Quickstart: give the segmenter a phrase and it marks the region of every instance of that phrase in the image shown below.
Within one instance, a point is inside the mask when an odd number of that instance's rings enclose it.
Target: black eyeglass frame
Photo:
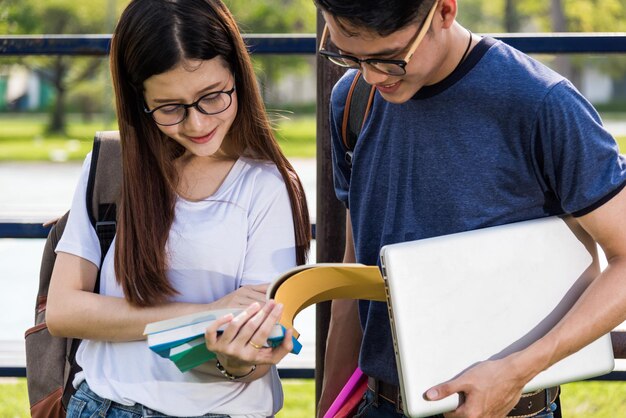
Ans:
[[[415,51],[422,41],[431,25],[439,0],[435,0],[428,14],[412,42],[409,50],[403,60],[393,59],[385,59],[371,58],[361,59],[357,57],[325,50],[324,47],[329,37],[328,28],[327,24],[325,24],[320,42],[318,53],[326,58],[334,64],[347,68],[361,68],[363,64],[367,64],[376,71],[385,74],[393,76],[401,76],[406,74],[406,67],[413,56]],[[385,71],[377,67],[378,64],[396,65],[401,70],[397,73]],[[354,64],[347,63],[345,64],[332,60],[334,59],[340,59],[350,61]]]
[[[144,109],[145,114],[149,115],[156,124],[163,126],[173,126],[182,123],[188,116],[188,109],[193,107],[199,112],[205,115],[212,115],[219,114],[227,110],[232,104],[232,95],[236,90],[236,83],[233,83],[233,87],[229,90],[215,91],[209,92],[200,97],[199,99],[194,102],[189,104],[177,103],[168,103],[158,106],[150,111],[144,101]],[[157,121],[153,113],[167,106],[182,106],[184,113],[180,121],[169,124],[164,124]],[[207,112],[200,106],[200,102],[208,96],[214,95],[217,94],[225,94],[229,97],[229,102],[223,110],[216,112]]]

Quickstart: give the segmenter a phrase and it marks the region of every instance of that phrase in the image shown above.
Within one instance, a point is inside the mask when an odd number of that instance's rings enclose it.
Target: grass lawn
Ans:
[[[579,382],[563,386],[561,399],[564,418],[605,418],[626,417],[626,382]],[[276,418],[314,418],[314,380],[284,379],[283,383],[285,391],[285,405],[282,411],[278,414]],[[0,417],[7,418],[29,418],[27,393],[25,379],[0,379]]]
[[[117,129],[114,123],[106,123],[101,119],[97,118],[90,122],[82,121],[78,115],[70,115],[67,135],[50,135],[45,132],[47,115],[41,114],[0,114],[0,162],[7,161],[82,161],[85,155],[90,151],[94,132],[101,130],[110,130]],[[316,154],[316,124],[314,115],[279,117],[273,118],[277,138],[283,150],[288,157],[297,158],[314,158]],[[618,137],[617,141],[623,153],[626,153],[626,137]]]
[[[69,115],[67,135],[50,135],[45,132],[47,116],[42,114],[0,114],[0,161],[82,161],[87,153],[91,150],[94,133],[99,130],[113,130],[118,128],[114,123],[107,124],[100,117],[91,122],[84,122],[76,115]],[[316,153],[315,134],[315,116],[311,115],[294,118],[278,118],[276,124],[276,135],[284,152],[290,157],[314,158]]]
[[[314,391],[315,384],[314,380],[286,379],[283,382],[285,397],[284,407],[276,418],[312,418],[314,415]],[[26,418],[30,417],[26,381],[24,378],[15,379],[11,378],[5,379],[0,378],[0,417],[5,418]]]

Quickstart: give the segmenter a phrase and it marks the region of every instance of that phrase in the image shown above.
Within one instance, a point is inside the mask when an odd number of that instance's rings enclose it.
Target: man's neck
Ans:
[[[456,21],[453,26],[449,29],[447,33],[443,34],[444,38],[441,47],[451,52],[445,55],[440,63],[438,71],[434,73],[428,85],[432,85],[440,82],[449,76],[469,54],[478,41],[478,38],[472,34],[469,30],[460,25]]]

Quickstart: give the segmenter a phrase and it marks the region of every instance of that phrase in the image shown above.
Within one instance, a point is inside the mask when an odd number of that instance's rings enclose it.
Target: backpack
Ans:
[[[27,383],[31,416],[35,418],[50,418],[65,417],[68,403],[75,390],[72,385],[75,374],[81,370],[75,361],[75,355],[81,340],[51,336],[47,328],[45,316],[48,289],[56,257],[55,248],[63,233],[69,213],[69,211],[56,221],[49,232],[43,252],[40,271],[39,286],[35,308],[35,325],[26,331],[25,336]],[[116,227],[116,209],[121,187],[121,149],[118,131],[96,132],[93,146],[87,190],[86,204],[90,220],[97,233],[102,251],[101,264],[115,235]],[[94,293],[99,291],[100,276],[98,272]]]
[[[345,155],[345,159],[351,169],[353,151],[355,147],[362,128],[366,121],[373,102],[375,91],[375,87],[368,84],[362,76],[361,71],[358,71],[353,80],[346,99],[341,132],[342,141],[347,151]]]

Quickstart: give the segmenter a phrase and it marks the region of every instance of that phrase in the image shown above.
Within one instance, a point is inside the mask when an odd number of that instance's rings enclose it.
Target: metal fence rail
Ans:
[[[62,55],[85,56],[106,56],[109,52],[111,39],[111,35],[17,35],[15,36],[0,36],[0,55],[26,56],[31,55]],[[244,36],[251,52],[255,54],[311,54],[315,53],[316,38],[314,34],[292,35],[271,34]]]
[[[626,33],[547,33],[519,34],[489,34],[526,53],[551,54],[603,54],[626,53]],[[21,35],[11,36],[5,35],[0,37],[0,56],[57,55],[88,56],[104,56],[108,54],[110,46],[111,35]],[[251,52],[255,54],[314,54],[316,50],[316,36],[311,34],[294,35],[270,34],[263,35],[256,34],[244,36]]]
[[[534,34],[494,34],[490,35],[526,53],[537,54],[626,54],[626,33],[536,33]],[[18,36],[0,35],[0,57],[41,55],[48,56],[58,55],[79,56],[106,56],[109,52],[111,35],[22,35]],[[291,34],[282,35],[272,34],[265,35],[243,35],[252,54],[313,55],[316,51],[316,36],[312,34],[295,35]],[[45,238],[49,230],[38,223],[14,221],[4,221],[0,220],[0,238]],[[314,378],[314,369],[280,369],[281,378]],[[612,333],[616,358],[626,358],[626,333]],[[19,377],[26,377],[26,370],[21,367],[0,367],[0,377],[12,376]],[[618,371],[591,380],[626,380],[626,372]]]

